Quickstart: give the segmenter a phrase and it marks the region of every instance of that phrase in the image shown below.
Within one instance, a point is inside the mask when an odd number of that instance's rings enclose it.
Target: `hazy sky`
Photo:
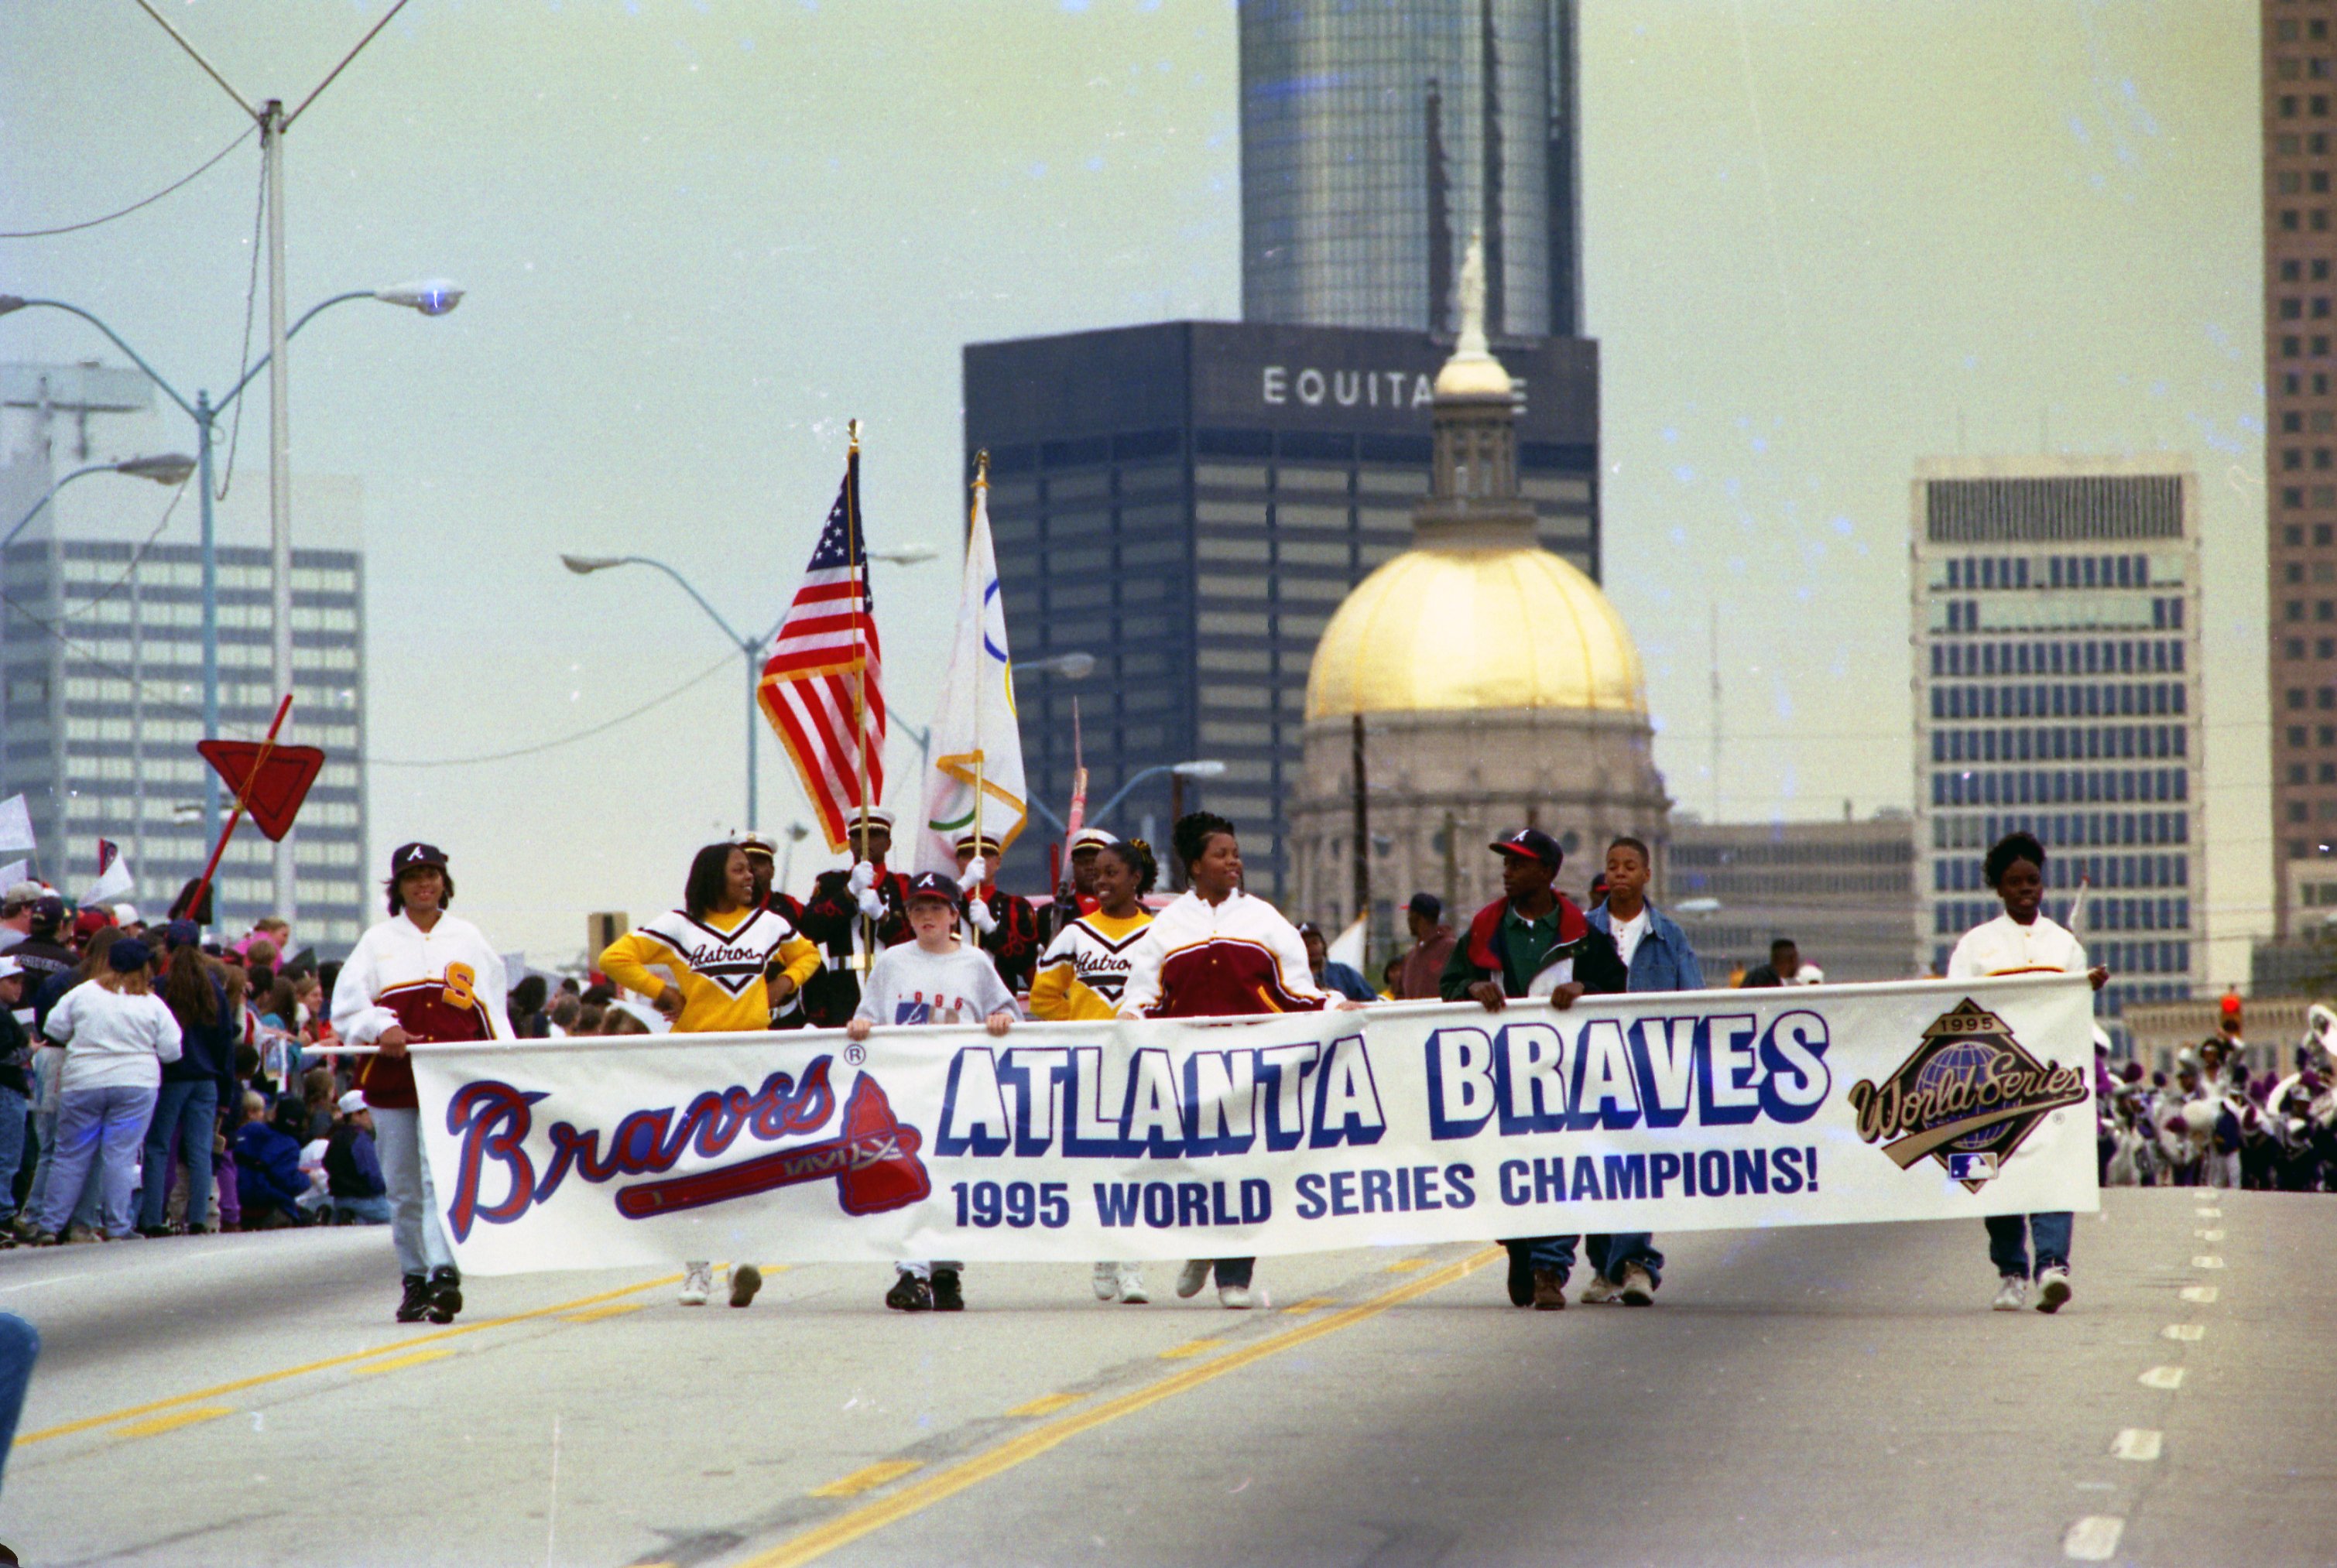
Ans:
[[[287,212],[294,307],[342,288],[444,273],[472,291],[444,320],[353,306],[311,326],[292,354],[295,469],[359,476],[367,502],[374,858],[406,836],[431,836],[455,857],[467,912],[541,961],[573,954],[586,909],[653,910],[675,899],[689,850],[743,819],[741,663],[677,589],[646,572],[571,577],[561,549],[661,556],[757,632],[782,609],[834,490],[847,416],[866,421],[865,496],[872,539],[943,544],[944,561],[877,577],[895,708],[924,721],[953,603],[962,343],[1180,317],[1235,317],[1239,304],[1235,12],[1222,0],[416,0],[290,131]],[[1711,812],[1709,617],[1717,597],[1726,739],[1719,806],[1727,817],[1828,816],[1909,801],[1906,548],[1912,460],[1934,453],[2175,449],[2205,479],[2210,904],[2225,936],[2268,917],[2255,5],[2238,0],[2167,4],[1585,0],[1582,39],[1589,326],[1603,343],[1606,580],[1647,656],[1665,773],[1683,807]],[[128,0],[0,7],[0,229],[92,217],[176,180],[237,133],[240,112]],[[55,240],[0,242],[0,290],[68,297],[102,314],[184,384],[229,382],[240,346],[259,158],[248,146],[184,190],[124,221]],[[386,0],[170,0],[167,12],[249,97],[306,95]],[[65,317],[26,313],[0,323],[0,359],[85,358],[107,346]],[[606,735],[503,763],[445,765],[568,736],[704,673],[704,681]],[[764,825],[807,814],[768,734],[762,748]]]

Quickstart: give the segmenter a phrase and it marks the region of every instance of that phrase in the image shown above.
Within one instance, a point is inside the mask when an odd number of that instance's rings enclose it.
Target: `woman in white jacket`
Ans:
[[[44,1031],[66,1049],[60,1079],[57,1146],[34,1221],[37,1242],[51,1242],[63,1231],[93,1162],[98,1164],[102,1224],[109,1239],[125,1239],[134,1228],[130,1203],[142,1147],[159,1093],[161,1063],[178,1060],[183,1045],[181,1028],[167,1007],[151,989],[152,953],[144,942],[132,939],[114,941],[107,955],[107,969],[67,993],[49,1014]]]

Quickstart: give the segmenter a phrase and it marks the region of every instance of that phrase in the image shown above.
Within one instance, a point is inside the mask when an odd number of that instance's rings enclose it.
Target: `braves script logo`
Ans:
[[[1926,1027],[1921,1046],[1881,1085],[1863,1079],[1849,1089],[1862,1140],[1876,1144],[1902,1169],[1929,1155],[1970,1190],[1977,1193],[2051,1110],[2085,1102],[2088,1095],[2082,1068],[2039,1064],[2000,1018],[1966,998]]]
[[[632,1111],[619,1121],[602,1154],[601,1132],[556,1121],[549,1129],[552,1154],[540,1178],[527,1147],[534,1105],[547,1096],[490,1079],[465,1084],[449,1101],[446,1126],[462,1143],[447,1222],[456,1241],[466,1239],[474,1223],[509,1224],[552,1196],[572,1172],[595,1185],[622,1177],[667,1173],[689,1151],[706,1159],[724,1154],[742,1134],[768,1143],[821,1130],[835,1113],[836,1097],[827,1079],[832,1058],[822,1055],[810,1064],[800,1081],[775,1072],[752,1092],[740,1086],[699,1095],[678,1117],[672,1106]],[[923,1136],[914,1126],[898,1122],[879,1083],[862,1072],[846,1101],[837,1135],[681,1176],[635,1183],[619,1190],[614,1205],[622,1216],[637,1220],[833,1178],[844,1213],[858,1215],[903,1208],[928,1197],[932,1183],[918,1156]],[[481,1199],[491,1171],[502,1178],[503,1196],[489,1203]]]

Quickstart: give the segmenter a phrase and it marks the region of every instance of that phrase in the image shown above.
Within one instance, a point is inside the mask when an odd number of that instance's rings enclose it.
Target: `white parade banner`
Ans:
[[[834,1030],[421,1045],[412,1052],[436,1200],[461,1267],[477,1275],[729,1258],[761,1261],[1168,1260],[1567,1234],[1930,1220],[2097,1207],[2090,994],[2082,975],[1583,998],[1564,1012],[1528,1000],[1491,1015],[1474,1004],[1406,1003],[1257,1019],[1023,1024],[995,1038],[978,1026],[884,1028],[858,1046]]]

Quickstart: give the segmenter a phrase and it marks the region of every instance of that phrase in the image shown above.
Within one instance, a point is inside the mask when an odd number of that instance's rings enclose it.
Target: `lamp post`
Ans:
[[[169,453],[141,457],[112,463],[92,464],[76,470],[57,480],[0,541],[2,550],[19,535],[66,485],[89,475],[110,472],[147,479],[170,487],[181,484],[196,470],[197,460],[183,454]]]
[[[217,738],[220,709],[217,576],[212,457],[216,422],[270,363],[267,355],[252,365],[223,397],[214,404],[206,390],[199,390],[191,404],[101,318],[83,308],[64,301],[0,295],[0,317],[32,307],[57,309],[79,317],[96,327],[195,423],[197,436],[196,463],[200,482],[201,637],[203,654],[203,727],[205,738]],[[367,290],[350,290],[329,297],[307,311],[285,333],[288,339],[324,310],[356,299],[372,299],[416,310],[425,317],[438,317],[453,309],[464,293],[459,287],[440,278]],[[220,791],[217,774],[207,772],[204,783],[204,820],[206,839],[216,840],[220,827]],[[291,862],[288,838],[278,847],[279,892],[289,883]],[[280,622],[288,629],[288,616],[279,611]],[[276,911],[288,919],[293,911],[288,908]]]
[[[1227,771],[1227,765],[1221,760],[1201,759],[1149,767],[1132,775],[1113,796],[1089,816],[1090,825],[1097,825],[1138,787],[1149,780],[1165,774],[1172,776],[1172,812],[1181,815],[1183,782],[1188,778],[1207,778],[1221,776]]]
[[[758,696],[764,654],[785,618],[785,612],[759,639],[743,637],[684,576],[665,562],[643,556],[587,556],[562,552],[559,558],[569,571],[581,576],[627,565],[642,565],[659,570],[680,587],[741,652],[746,662],[747,729],[747,796],[746,828],[751,832],[758,828],[758,745],[759,716]],[[904,565],[932,559],[936,552],[931,546],[912,544],[889,550],[865,551],[872,558]]]

